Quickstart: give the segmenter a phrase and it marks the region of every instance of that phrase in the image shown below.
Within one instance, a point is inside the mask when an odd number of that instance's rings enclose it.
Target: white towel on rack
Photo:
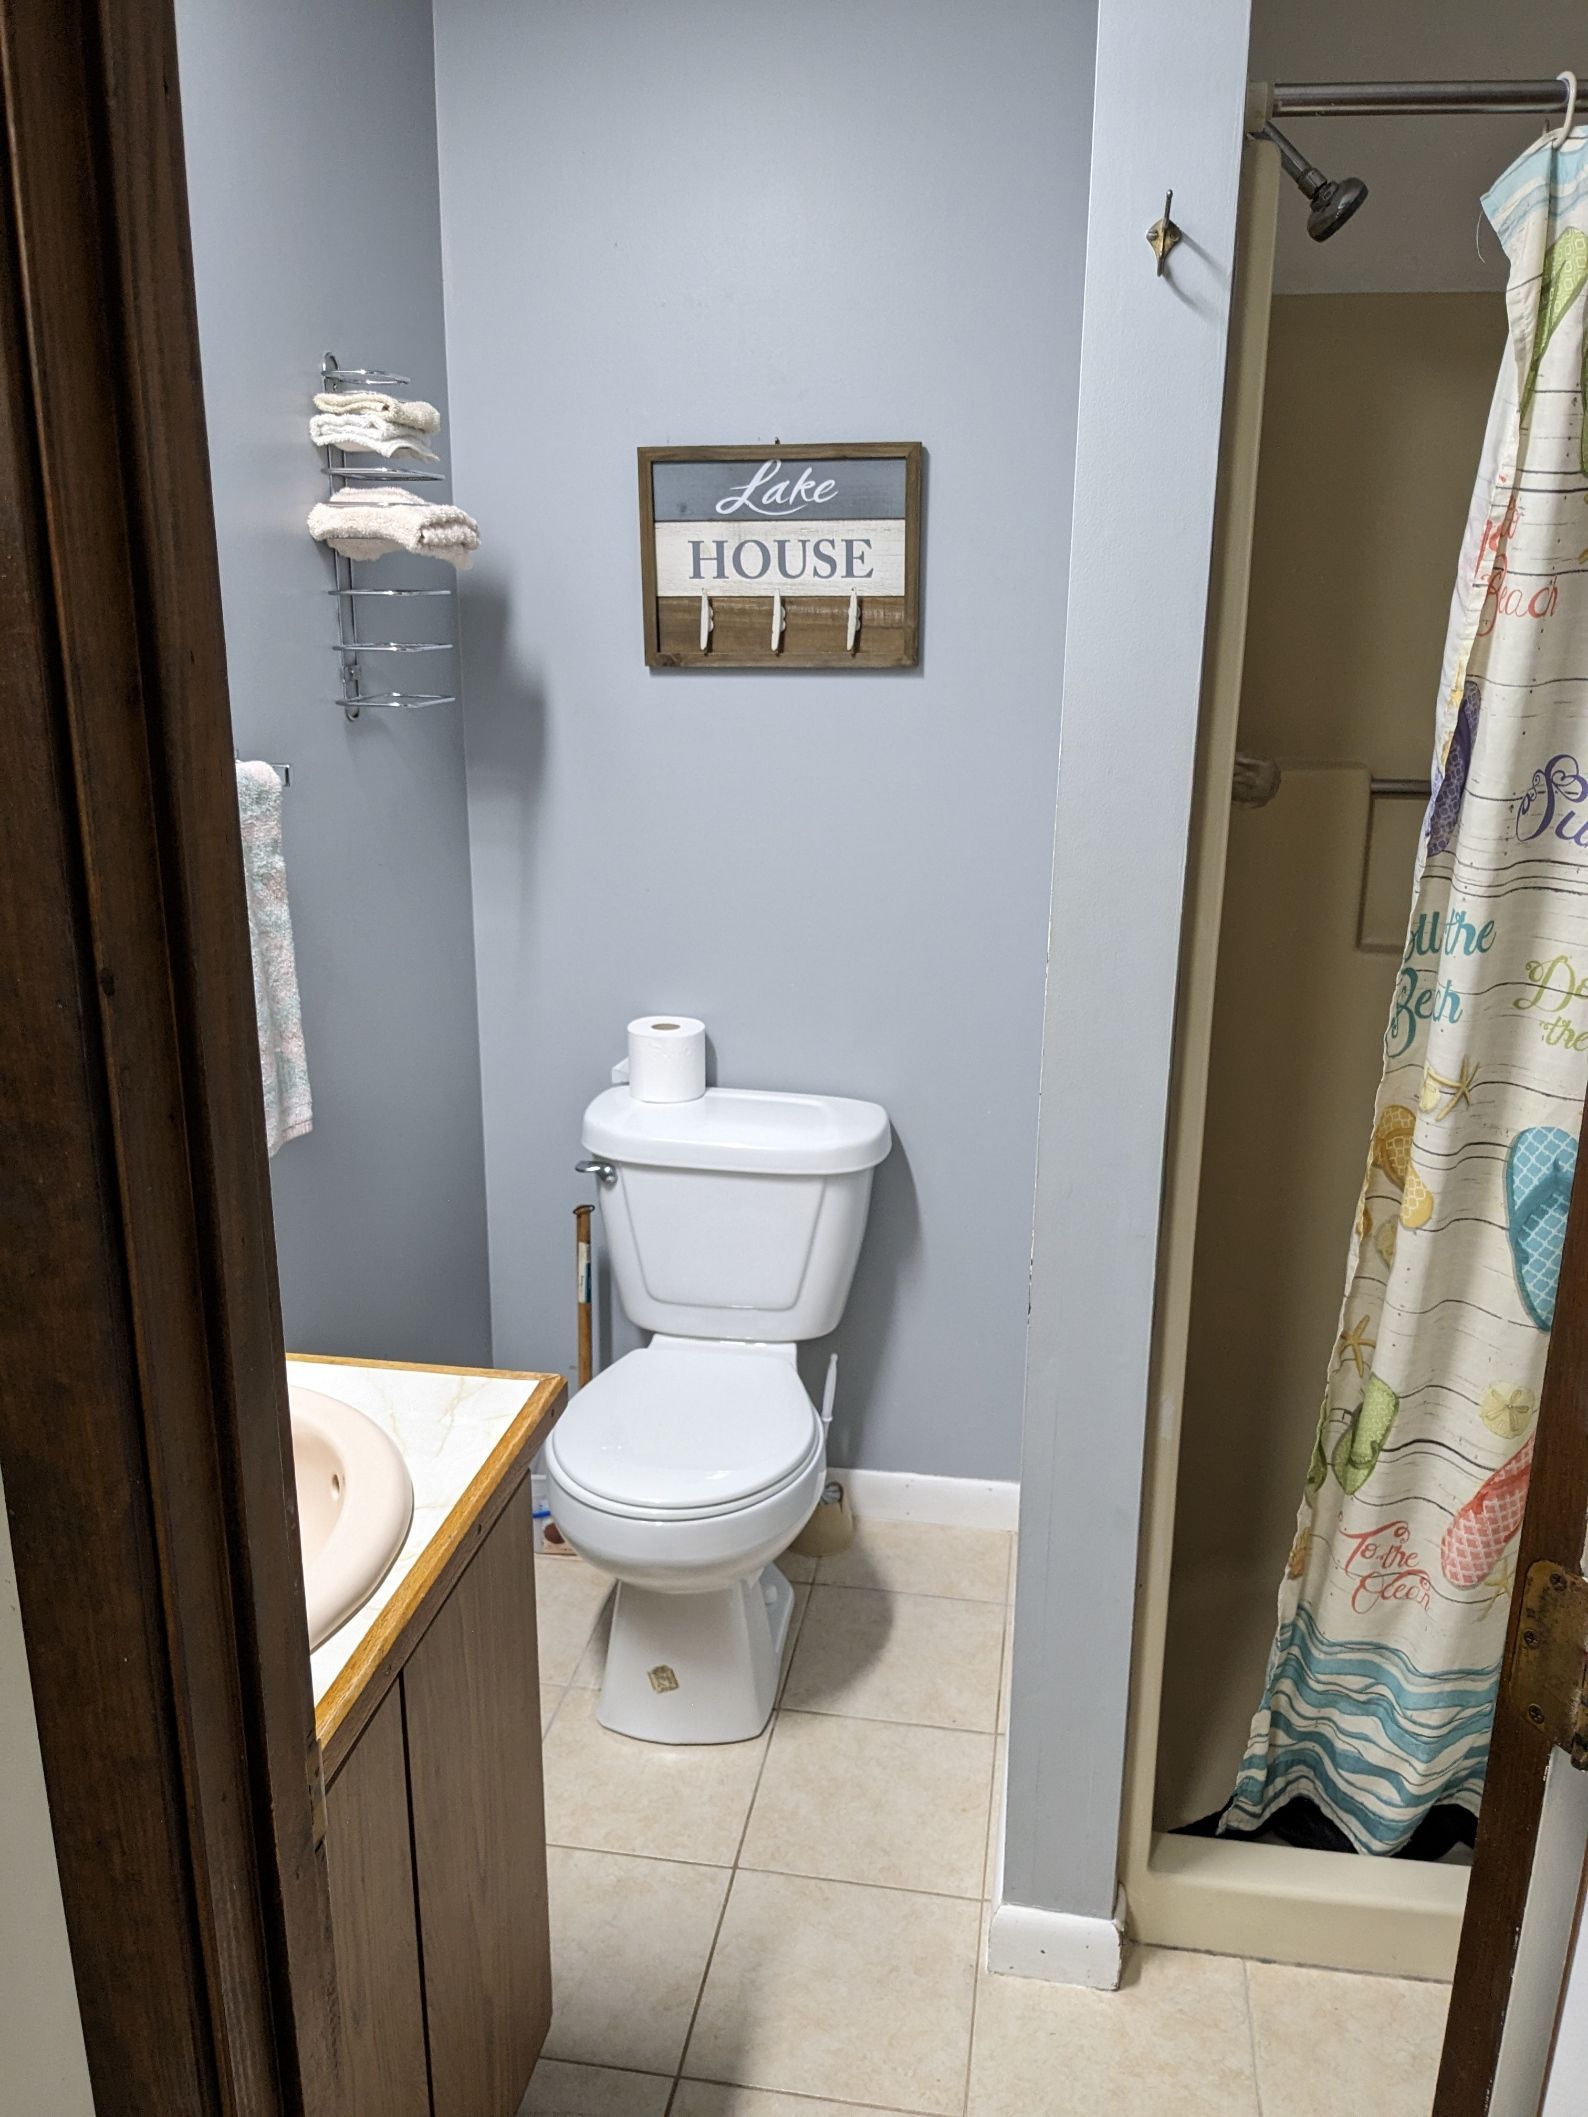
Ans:
[[[315,445],[359,452],[377,453],[388,458],[404,452],[429,461],[438,461],[436,452],[427,445],[418,430],[395,424],[377,413],[316,413],[309,421],[309,436]]]
[[[351,390],[317,393],[313,401],[318,411],[333,414],[359,413],[376,415],[397,426],[407,427],[423,433],[437,433],[442,419],[436,407],[424,400],[400,401],[385,392]]]
[[[313,536],[349,558],[368,561],[396,549],[446,559],[461,570],[480,542],[478,524],[464,510],[449,503],[427,502],[401,487],[373,486],[337,492],[311,509],[307,524]]]
[[[282,1144],[312,1129],[312,1114],[283,851],[283,781],[267,761],[237,761],[236,780],[268,1152],[273,1156]]]

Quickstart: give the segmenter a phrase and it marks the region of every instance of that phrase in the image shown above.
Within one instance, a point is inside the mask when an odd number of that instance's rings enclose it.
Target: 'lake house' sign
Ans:
[[[654,668],[707,667],[866,668],[912,666],[918,661],[921,447],[918,443],[791,446],[640,449],[639,466],[646,660]]]

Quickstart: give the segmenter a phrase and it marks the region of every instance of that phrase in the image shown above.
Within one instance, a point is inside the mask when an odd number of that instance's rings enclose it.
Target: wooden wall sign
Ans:
[[[646,661],[651,668],[761,667],[847,669],[915,666],[919,657],[919,560],[922,449],[920,444],[774,445],[639,449],[639,474]]]

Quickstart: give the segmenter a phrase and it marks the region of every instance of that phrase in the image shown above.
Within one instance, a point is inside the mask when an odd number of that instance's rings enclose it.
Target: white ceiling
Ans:
[[[1372,193],[1354,219],[1323,245],[1306,238],[1304,201],[1288,184],[1281,202],[1276,286],[1279,292],[1464,291],[1503,287],[1505,271],[1495,238],[1485,222],[1478,253],[1479,200],[1484,190],[1543,128],[1536,118],[1454,115],[1280,120],[1304,152],[1330,176],[1357,174]],[[1584,117],[1588,120],[1588,8],[1576,0],[1353,0],[1255,0],[1250,73],[1256,80],[1506,79],[1550,77],[1569,65],[1582,72]]]

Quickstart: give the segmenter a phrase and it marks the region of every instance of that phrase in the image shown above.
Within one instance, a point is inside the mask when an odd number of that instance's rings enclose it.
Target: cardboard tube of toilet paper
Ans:
[[[675,1103],[697,1100],[705,1094],[705,1027],[700,1020],[682,1016],[657,1015],[632,1021],[628,1028],[631,1094],[638,1100],[655,1103]]]

